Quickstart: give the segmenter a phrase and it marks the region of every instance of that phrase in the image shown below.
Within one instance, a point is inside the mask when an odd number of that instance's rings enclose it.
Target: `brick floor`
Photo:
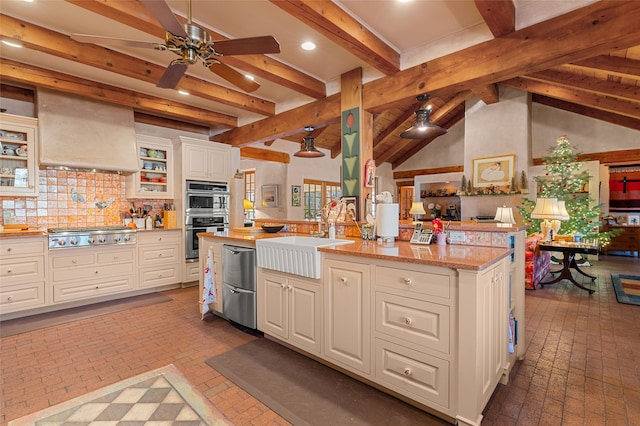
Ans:
[[[289,425],[286,421],[205,364],[205,359],[235,348],[255,338],[219,319],[208,323],[200,320],[197,304],[198,296],[196,287],[164,292],[174,301],[110,314],[3,338],[0,342],[0,424],[147,371],[172,364],[220,410],[238,425]],[[610,280],[611,271],[640,275],[640,261],[636,258],[604,256],[589,271],[598,275],[597,292],[592,295],[564,281],[538,290],[526,292],[526,335],[529,343],[526,358],[515,366],[508,385],[499,385],[486,410],[483,425],[640,425],[640,306],[617,304]]]

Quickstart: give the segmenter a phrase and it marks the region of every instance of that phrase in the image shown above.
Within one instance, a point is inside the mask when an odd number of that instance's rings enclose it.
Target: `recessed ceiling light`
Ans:
[[[310,41],[306,41],[301,44],[301,48],[308,51],[313,50],[316,48],[316,44]]]
[[[11,39],[3,39],[2,42],[4,44],[11,47],[18,48],[22,48],[23,46],[21,42],[17,40]]]
[[[181,89],[177,91],[179,92],[178,93],[182,95],[189,95],[189,92],[185,90]]]
[[[245,74],[245,77],[250,80],[254,81],[255,79],[255,77],[254,76],[249,74]]]

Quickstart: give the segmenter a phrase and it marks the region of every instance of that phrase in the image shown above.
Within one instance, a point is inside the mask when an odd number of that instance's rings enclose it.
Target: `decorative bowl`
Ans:
[[[284,224],[264,224],[261,226],[264,231],[268,233],[276,233],[283,229],[284,228]]]

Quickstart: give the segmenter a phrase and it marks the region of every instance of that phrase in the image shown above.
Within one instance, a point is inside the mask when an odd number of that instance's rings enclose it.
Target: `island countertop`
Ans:
[[[383,243],[373,240],[364,240],[357,238],[338,236],[338,238],[353,240],[354,244],[348,244],[318,248],[319,252],[340,254],[353,256],[438,266],[457,269],[478,270],[483,270],[511,254],[512,250],[507,248],[461,245],[448,245],[440,246],[436,244],[424,245],[412,244],[405,241],[398,241]],[[217,235],[213,233],[199,233],[198,236],[208,237],[221,240],[226,240],[230,243],[247,244],[251,247],[255,247],[255,241],[260,239],[290,236],[308,236],[308,234],[299,234],[288,232],[270,233],[258,232],[252,233],[232,231],[225,235]]]

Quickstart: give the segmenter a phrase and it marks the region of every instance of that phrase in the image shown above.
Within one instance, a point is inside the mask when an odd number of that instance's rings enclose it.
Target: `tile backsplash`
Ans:
[[[136,207],[151,206],[151,216],[162,215],[163,204],[172,200],[127,199],[125,195],[125,176],[116,174],[92,172],[49,170],[38,170],[39,193],[37,197],[2,197],[0,216],[3,223],[8,218],[15,223],[26,224],[33,228],[54,228],[106,226],[123,225],[123,219],[127,217],[132,202]]]

